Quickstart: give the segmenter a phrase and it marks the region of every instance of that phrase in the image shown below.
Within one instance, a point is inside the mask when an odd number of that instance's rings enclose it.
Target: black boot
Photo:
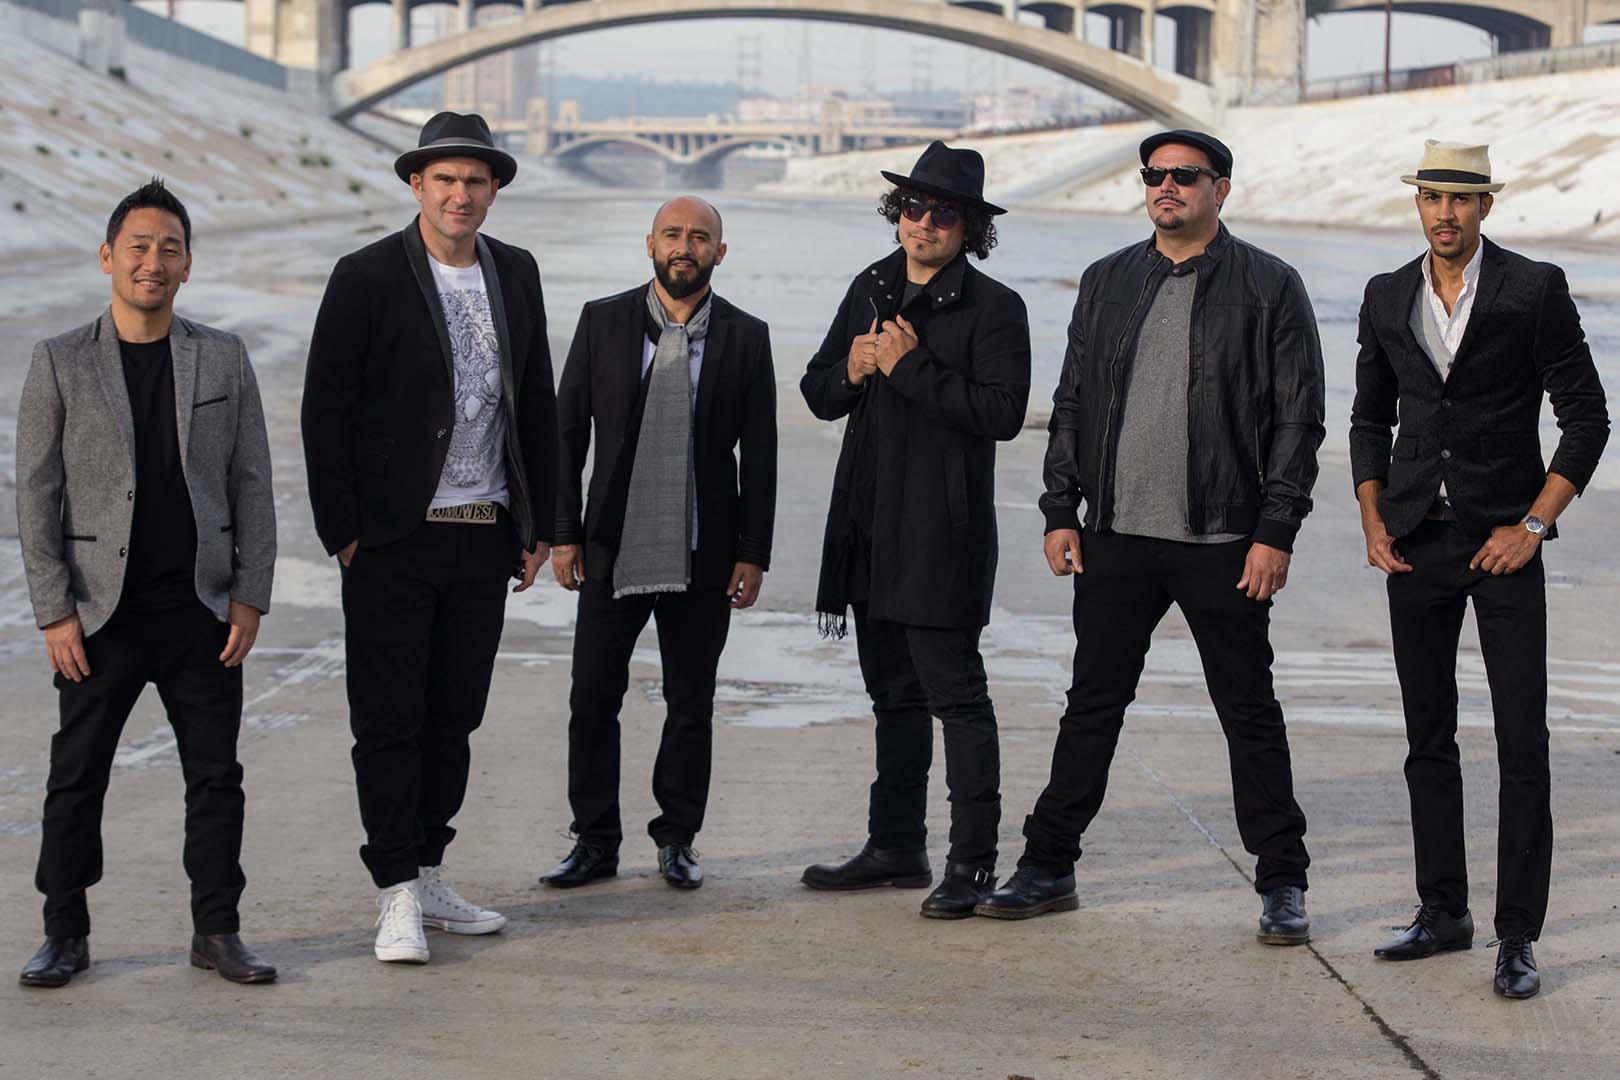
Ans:
[[[1531,939],[1526,935],[1514,935],[1501,938],[1494,978],[1494,990],[1498,995],[1512,999],[1522,999],[1534,996],[1540,991],[1540,978],[1533,952]]]
[[[67,985],[74,974],[86,970],[89,965],[88,939],[84,936],[47,936],[44,942],[25,966],[19,976],[19,983],[24,986],[43,988],[59,988]]]
[[[944,875],[939,885],[921,904],[920,913],[924,918],[945,919],[963,919],[972,917],[978,904],[984,901],[995,888],[995,878],[990,868],[947,862]]]
[[[1259,922],[1258,938],[1260,942],[1275,945],[1303,945],[1310,941],[1310,921],[1304,906],[1303,889],[1297,886],[1283,886],[1263,893],[1263,910]]]
[[[701,887],[703,878],[697,852],[690,845],[680,844],[659,845],[657,856],[660,874],[670,886],[683,889],[695,889]]]
[[[1073,872],[1057,875],[1038,866],[1021,865],[1002,887],[993,891],[975,907],[975,914],[1000,919],[1025,919],[1047,912],[1078,910],[1079,904]]]
[[[237,933],[222,934],[193,934],[190,961],[192,966],[207,970],[215,970],[228,981],[245,984],[267,983],[276,980],[276,968],[261,958],[242,942]]]
[[[877,849],[869,841],[858,855],[841,864],[828,863],[812,865],[803,872],[801,881],[813,890],[850,891],[886,886],[898,888],[923,888],[932,883],[932,873],[925,850]]]
[[[1420,904],[1412,923],[1404,932],[1373,951],[1376,958],[1396,961],[1426,958],[1440,952],[1466,950],[1471,948],[1474,935],[1474,926],[1471,913],[1466,910],[1459,916],[1452,916],[1436,905]]]

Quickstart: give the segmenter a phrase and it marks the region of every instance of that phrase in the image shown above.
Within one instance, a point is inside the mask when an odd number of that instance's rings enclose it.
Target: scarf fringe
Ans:
[[[823,639],[843,640],[848,634],[847,615],[843,613],[818,612],[818,634]]]
[[[614,599],[620,599],[629,596],[687,592],[688,586],[684,584],[651,584],[629,586],[617,589],[614,594]]]

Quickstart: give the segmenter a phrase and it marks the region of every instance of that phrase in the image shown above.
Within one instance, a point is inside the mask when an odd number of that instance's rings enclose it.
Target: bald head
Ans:
[[[668,219],[673,219],[688,227],[695,221],[700,221],[710,229],[714,240],[717,244],[722,238],[723,224],[720,213],[712,204],[697,196],[685,195],[667,201],[658,208],[653,223],[653,232],[657,233]]]
[[[657,212],[647,240],[648,255],[654,262],[655,278],[667,299],[674,301],[691,300],[694,304],[706,293],[711,272],[724,259],[726,247],[721,238],[722,223],[719,212],[708,202],[695,196],[681,196],[664,203]]]

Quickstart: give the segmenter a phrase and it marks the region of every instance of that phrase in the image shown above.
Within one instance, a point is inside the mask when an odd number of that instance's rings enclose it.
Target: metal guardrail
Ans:
[[[1396,92],[1620,66],[1620,41],[1562,48],[1504,53],[1492,57],[1432,67],[1391,71],[1389,91]],[[1385,93],[1382,72],[1311,81],[1305,85],[1303,101],[1323,101]]]
[[[149,48],[281,91],[288,90],[288,71],[284,66],[207,34],[120,0],[127,39]],[[76,23],[81,12],[86,6],[83,0],[4,0],[46,15]]]

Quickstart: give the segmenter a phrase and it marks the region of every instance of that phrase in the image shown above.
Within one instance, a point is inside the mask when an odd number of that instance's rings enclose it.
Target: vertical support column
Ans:
[[[1156,16],[1155,5],[1155,0],[1145,0],[1145,10],[1140,14],[1141,25],[1139,46],[1140,50],[1136,55],[1151,67],[1155,65],[1154,38],[1154,29]]]
[[[1142,57],[1143,33],[1143,12],[1133,9],[1109,14],[1110,24],[1110,49],[1138,57]]]
[[[1192,9],[1179,9],[1172,15],[1176,28],[1174,69],[1177,74],[1206,83],[1211,81],[1211,18],[1208,12]]]
[[[539,0],[522,0],[522,9],[525,14],[531,13],[539,8]]]
[[[470,30],[475,26],[476,18],[474,0],[459,0],[459,29],[464,32]]]
[[[392,15],[391,24],[394,49],[403,51],[412,47],[411,13],[408,0],[391,0]]]
[[[347,0],[332,0],[335,6],[334,45],[336,64],[335,71],[347,70],[351,64],[349,22],[349,8]]]

